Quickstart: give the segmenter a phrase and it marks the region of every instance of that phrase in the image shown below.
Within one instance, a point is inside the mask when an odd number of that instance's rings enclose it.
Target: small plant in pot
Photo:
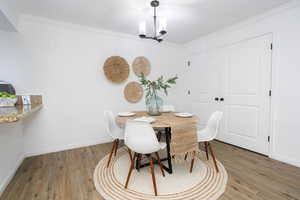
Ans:
[[[17,101],[17,99],[16,95],[5,93],[7,92],[0,92],[0,107],[11,107],[15,105]]]
[[[170,86],[176,84],[176,80],[179,78],[177,76],[164,80],[164,76],[160,76],[157,80],[153,81],[146,79],[146,77],[142,73],[139,81],[143,87],[144,87],[146,95],[145,96],[146,105],[148,114],[153,116],[157,116],[161,115],[161,109],[163,105],[163,100],[162,98],[158,96],[158,91],[162,91],[166,94],[164,95],[168,95],[168,89],[172,87]]]

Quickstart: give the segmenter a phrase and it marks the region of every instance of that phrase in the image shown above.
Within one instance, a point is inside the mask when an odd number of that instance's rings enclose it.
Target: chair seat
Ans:
[[[213,139],[211,135],[212,134],[208,134],[210,133],[204,129],[204,130],[197,131],[198,141],[199,142],[201,142],[212,141]]]

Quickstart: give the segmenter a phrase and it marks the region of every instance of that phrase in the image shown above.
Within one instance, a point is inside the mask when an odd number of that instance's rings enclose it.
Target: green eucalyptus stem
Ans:
[[[146,93],[145,97],[146,99],[146,103],[149,103],[148,100],[152,98],[150,97],[154,97],[155,101],[156,108],[159,113],[159,109],[157,92],[158,91],[164,90],[162,91],[166,94],[164,95],[168,95],[168,89],[171,88],[171,85],[175,85],[178,78],[177,76],[164,80],[163,76],[160,76],[157,80],[153,81],[151,81],[145,78],[144,74],[141,74],[140,79],[141,80],[139,80],[141,84],[145,89]]]

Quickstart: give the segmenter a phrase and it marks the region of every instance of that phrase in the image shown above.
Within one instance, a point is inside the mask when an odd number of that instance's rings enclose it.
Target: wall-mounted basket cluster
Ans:
[[[105,62],[103,67],[104,73],[107,79],[114,83],[122,83],[128,79],[130,70],[128,62],[123,58],[119,56],[113,56],[108,58]],[[124,96],[127,101],[131,103],[136,103],[140,101],[142,99],[143,95],[143,89],[139,82],[132,81],[134,82],[130,82],[125,86],[124,91]],[[151,70],[151,66],[150,61],[145,57],[141,56],[135,58],[132,64],[132,69],[136,76],[140,77],[142,73],[146,76],[150,75]]]

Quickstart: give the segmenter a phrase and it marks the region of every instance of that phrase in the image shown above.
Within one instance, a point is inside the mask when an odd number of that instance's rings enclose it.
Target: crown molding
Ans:
[[[159,44],[156,42],[150,41],[146,41],[139,38],[138,35],[134,35],[118,32],[111,31],[104,29],[96,28],[68,22],[54,20],[52,19],[35,16],[26,14],[21,14],[19,22],[18,27],[21,31],[22,29],[23,23],[27,21],[44,25],[48,25],[53,26],[60,28],[69,29],[74,31],[78,31],[87,32],[91,33],[104,35],[109,37],[133,40],[133,41],[149,45],[153,45],[157,44],[163,47],[182,48],[183,46],[184,45],[165,41],[164,42]]]

